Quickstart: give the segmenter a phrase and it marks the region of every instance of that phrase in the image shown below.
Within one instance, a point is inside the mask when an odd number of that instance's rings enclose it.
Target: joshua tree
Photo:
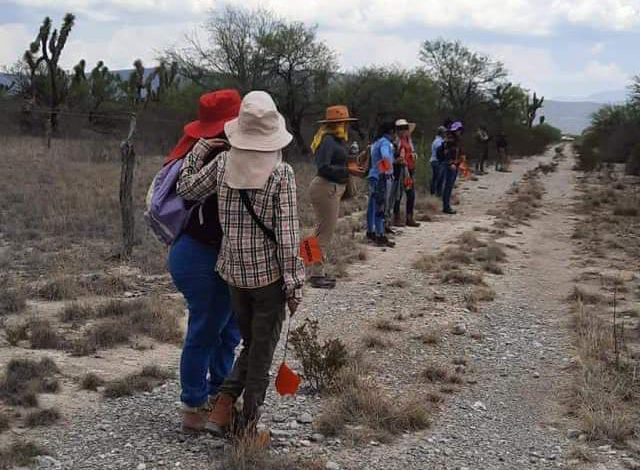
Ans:
[[[148,94],[153,97],[155,101],[161,101],[164,95],[173,87],[178,84],[178,63],[174,61],[169,65],[165,60],[161,60],[159,64],[155,69],[149,82]],[[152,90],[152,82],[157,77],[158,79],[158,83],[155,91]]]
[[[527,94],[526,102],[527,124],[530,129],[533,125],[537,112],[542,106],[544,101],[544,97],[538,98],[536,93],[534,92],[532,100]]]
[[[41,64],[45,64],[47,69],[50,88],[49,106],[50,104],[50,125],[54,131],[57,127],[57,108],[64,98],[64,94],[61,91],[61,81],[66,78],[65,74],[58,66],[61,54],[65,46],[75,21],[75,16],[68,12],[64,17],[60,32],[57,28],[52,31],[52,22],[50,18],[46,17],[41,26],[38,34],[34,41],[24,55],[24,59],[30,69],[31,77],[32,97],[35,97],[35,77]]]
[[[97,112],[100,106],[106,101],[115,97],[116,89],[116,85],[118,82],[118,76],[110,72],[108,68],[104,65],[103,61],[99,61],[92,70],[89,77],[90,83],[90,93],[92,102],[89,120],[91,121],[93,113]]]

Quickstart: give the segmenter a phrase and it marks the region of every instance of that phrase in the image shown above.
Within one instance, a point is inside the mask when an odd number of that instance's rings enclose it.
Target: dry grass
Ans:
[[[462,377],[455,373],[450,373],[448,369],[444,366],[436,364],[431,364],[426,366],[424,370],[420,373],[420,377],[423,379],[433,383],[438,383],[459,384],[463,383]]]
[[[0,398],[10,405],[31,407],[35,407],[38,403],[37,398],[37,393],[53,393],[59,390],[59,383],[55,376],[59,371],[57,367],[51,359],[47,358],[43,358],[38,362],[28,359],[13,359],[6,365],[4,375],[0,381]]]
[[[73,343],[73,352],[77,355],[85,355],[94,353],[98,350],[112,347],[128,343],[133,335],[145,335],[162,342],[177,343],[182,340],[182,333],[177,314],[179,307],[175,304],[158,297],[131,301],[112,300],[95,308],[92,312],[84,312],[80,313],[99,320],[85,331],[84,335]]]
[[[134,395],[141,392],[149,392],[164,381],[173,377],[173,374],[156,366],[145,366],[140,373],[131,374],[123,378],[106,383],[103,395],[108,398],[117,398]]]
[[[362,340],[364,346],[369,349],[382,349],[388,347],[389,343],[378,335],[372,334],[368,334],[363,337]]]
[[[272,453],[261,444],[256,436],[245,432],[243,435],[235,439],[229,452],[226,452],[224,458],[217,468],[221,470],[325,470],[325,463],[319,459],[310,459],[288,455],[278,455]]]
[[[640,213],[640,200],[632,200],[634,199],[621,202],[616,205],[613,210],[613,214],[617,216],[628,217],[637,217]]]
[[[36,294],[40,299],[51,301],[74,300],[79,296],[86,292],[79,287],[79,286],[71,276],[63,275],[59,275],[45,282],[37,288]]]
[[[62,417],[59,411],[55,408],[50,408],[48,409],[36,410],[29,412],[25,418],[25,425],[30,428],[37,427],[50,426],[57,423]]]
[[[93,391],[97,391],[100,386],[104,385],[105,381],[95,373],[87,373],[82,377],[80,381],[80,385],[81,389],[86,390]]]
[[[482,247],[474,251],[473,256],[474,260],[480,262],[488,262],[497,263],[506,261],[507,257],[506,253],[501,245],[494,243],[489,243],[486,247]]]
[[[424,333],[416,338],[416,339],[420,340],[423,344],[430,345],[435,345],[439,344],[442,340],[442,332],[434,329]]]
[[[423,255],[413,263],[413,267],[418,270],[425,272],[429,272],[437,268],[438,264],[438,257],[431,255]]]
[[[27,321],[17,321],[17,322],[10,324],[5,325],[5,336],[8,343],[12,346],[17,346],[20,342],[28,339],[29,325]]]
[[[4,412],[0,412],[0,434],[9,429],[11,424],[10,418],[8,414]]]
[[[62,309],[60,316],[60,321],[67,323],[75,323],[73,324],[83,323],[92,318],[95,317],[95,312],[92,306],[86,303],[73,302]]]
[[[476,233],[473,231],[466,231],[459,237],[459,241],[461,245],[465,246],[467,248],[477,248],[486,246],[486,243],[478,238]]]
[[[402,331],[402,327],[386,319],[380,319],[375,322],[375,328],[381,331],[388,332],[397,332]]]
[[[32,442],[22,439],[11,444],[4,448],[0,448],[0,469],[11,469],[15,467],[26,467],[31,466],[34,462],[35,457],[42,455],[47,455],[47,450],[40,446]]]
[[[19,313],[23,311],[26,307],[26,295],[23,288],[14,280],[10,280],[8,276],[0,276],[0,316]]]
[[[594,290],[586,286],[580,286],[576,285],[569,299],[575,301],[579,301],[586,304],[598,304],[604,302],[604,297],[601,293]]]
[[[29,324],[29,339],[32,349],[64,349],[68,346],[66,340],[57,332],[48,320],[44,319],[33,319]]]
[[[442,283],[450,284],[469,285],[483,285],[484,281],[481,275],[472,272],[455,269],[454,270],[446,271],[442,273],[441,280]]]
[[[331,436],[346,434],[349,439],[357,443],[374,439],[380,442],[388,442],[395,436],[403,432],[418,430],[428,427],[430,423],[429,413],[420,400],[413,398],[400,402],[389,399],[384,393],[371,382],[361,377],[356,369],[350,368],[343,370],[334,390],[334,397],[323,413],[318,418],[315,423],[317,430],[326,435]]]

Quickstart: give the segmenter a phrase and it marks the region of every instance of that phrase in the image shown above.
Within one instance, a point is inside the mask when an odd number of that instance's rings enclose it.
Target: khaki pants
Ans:
[[[346,185],[331,182],[321,177],[317,176],[312,180],[309,190],[310,198],[314,211],[317,224],[314,233],[318,239],[323,253],[323,259],[326,259],[326,255],[333,237],[339,215],[340,203],[346,189]],[[324,263],[311,266],[310,273],[313,276],[319,276],[324,275]]]
[[[282,280],[261,288],[252,289],[238,288],[229,285],[232,306],[242,338],[242,350],[236,361],[230,374],[219,388],[219,392],[226,393],[236,399],[244,392],[244,417],[249,421],[258,418],[258,409],[263,405],[267,388],[269,384],[269,373],[276,347],[280,337],[282,326],[286,316],[286,303]]]

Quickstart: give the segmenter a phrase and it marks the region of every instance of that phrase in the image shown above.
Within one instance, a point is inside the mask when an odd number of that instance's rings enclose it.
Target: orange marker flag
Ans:
[[[322,253],[320,245],[317,237],[312,236],[306,238],[301,241],[300,248],[300,255],[304,262],[305,266],[316,264],[322,262]]]
[[[391,169],[391,165],[389,161],[385,159],[381,159],[378,164],[378,168],[380,172],[385,173],[389,172]]]

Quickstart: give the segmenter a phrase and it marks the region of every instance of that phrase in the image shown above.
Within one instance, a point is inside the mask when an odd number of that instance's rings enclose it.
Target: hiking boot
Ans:
[[[192,407],[184,406],[182,412],[182,432],[187,433],[199,433],[204,431],[208,416],[211,411],[211,407],[208,402],[199,407]]]
[[[366,232],[366,239],[369,241],[375,241],[375,232]]]
[[[396,213],[394,216],[393,223],[391,224],[395,227],[403,227],[401,217],[399,213]]]
[[[391,248],[395,247],[395,242],[389,240],[386,236],[382,235],[383,236],[377,236],[376,243],[377,246],[383,247],[387,247]]]
[[[396,231],[391,228],[392,227],[386,226],[385,227],[385,233],[389,235],[396,235]]]
[[[336,284],[336,280],[329,278],[325,276],[313,276],[309,278],[309,283],[312,288],[323,289],[331,289],[335,288]]]
[[[411,227],[419,227],[420,225],[420,223],[416,222],[413,216],[408,216],[406,220],[406,226]]]
[[[453,215],[457,213],[456,211],[450,208],[443,210],[443,213],[451,215]]]
[[[230,395],[223,393],[218,394],[218,395],[213,408],[208,415],[207,421],[204,426],[207,431],[219,437],[224,437],[232,422],[233,414],[234,399]]]

